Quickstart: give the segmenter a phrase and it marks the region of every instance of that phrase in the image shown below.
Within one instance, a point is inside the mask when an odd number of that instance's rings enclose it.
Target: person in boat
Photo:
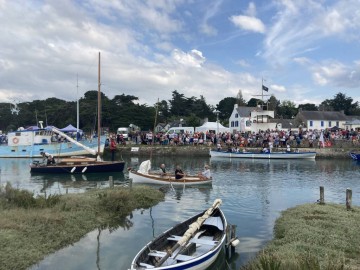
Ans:
[[[160,174],[161,176],[165,176],[167,173],[166,174],[166,169],[165,164],[161,164],[160,167]]]
[[[41,156],[42,155],[44,162],[46,159],[47,165],[55,164],[55,160],[53,156],[50,154],[46,152],[40,152]]]
[[[211,173],[209,167],[209,165],[205,165],[204,167],[204,171],[200,172],[199,171],[198,177],[202,180],[206,180],[211,179]]]
[[[286,150],[286,152],[291,152],[291,149],[289,144],[288,143]]]
[[[184,172],[182,171],[179,165],[177,165],[175,171],[175,178],[176,180],[181,179],[185,176]]]
[[[269,149],[265,147],[264,147],[262,151],[262,153],[270,153]]]
[[[112,136],[110,139],[110,145],[111,157],[111,161],[114,161],[115,159],[116,146],[116,142],[114,138]]]

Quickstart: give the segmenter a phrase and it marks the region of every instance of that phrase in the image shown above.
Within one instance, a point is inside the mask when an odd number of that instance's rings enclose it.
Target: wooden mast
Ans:
[[[101,87],[100,70],[100,53],[99,51],[98,62],[98,125],[97,129],[98,145],[98,155],[100,155],[100,138],[101,132],[100,134],[101,122],[101,92],[100,85]]]

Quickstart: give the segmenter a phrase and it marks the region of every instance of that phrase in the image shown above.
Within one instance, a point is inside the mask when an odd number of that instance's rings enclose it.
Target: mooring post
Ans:
[[[113,176],[109,176],[109,187],[111,188],[115,187],[114,186]]]
[[[231,230],[231,239],[235,239],[236,237],[236,227],[237,227],[236,225],[232,225]],[[234,254],[235,250],[235,245],[234,247],[231,243],[231,256]]]
[[[226,230],[226,257],[229,259],[231,255],[230,254],[229,249],[230,251],[230,247],[231,243],[230,245],[231,234],[230,229],[230,225],[227,225]]]
[[[131,191],[132,189],[132,183],[133,181],[131,177],[129,180],[129,187]]]
[[[352,198],[352,190],[348,188],[346,190],[346,206],[347,210],[351,210]]]
[[[325,204],[324,199],[324,187],[322,186],[320,186],[320,199],[319,203],[321,204]]]

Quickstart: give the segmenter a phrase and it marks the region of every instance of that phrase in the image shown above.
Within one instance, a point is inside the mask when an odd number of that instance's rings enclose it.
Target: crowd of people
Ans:
[[[271,145],[275,148],[285,148],[289,145],[296,148],[303,147],[331,147],[337,142],[345,141],[350,142],[355,145],[360,145],[360,133],[354,130],[346,130],[342,129],[334,130],[329,129],[321,130],[300,130],[295,131],[287,130],[268,130],[256,132],[224,132],[216,134],[215,132],[198,132],[192,133],[186,132],[175,136],[171,138],[164,133],[160,132],[153,137],[153,133],[149,132],[139,132],[135,134],[129,134],[128,141],[134,144],[178,145],[199,145],[216,146],[220,144],[223,147],[262,147]],[[126,140],[117,135],[117,144],[126,144]]]

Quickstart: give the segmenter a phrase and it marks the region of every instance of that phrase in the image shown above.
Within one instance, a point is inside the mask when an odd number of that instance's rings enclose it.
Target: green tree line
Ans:
[[[155,114],[157,123],[169,123],[176,120],[183,119],[187,126],[200,126],[205,117],[210,121],[216,121],[217,117],[222,124],[226,125],[235,105],[253,107],[260,105],[275,112],[275,117],[287,119],[294,117],[300,109],[311,111],[323,110],[328,111],[338,111],[342,110],[348,115],[360,115],[360,108],[358,102],[353,102],[353,99],[340,92],[331,99],[326,99],[319,105],[307,103],[296,106],[294,102],[287,100],[279,101],[273,94],[268,100],[264,101],[255,98],[245,101],[240,90],[236,97],[227,97],[223,99],[215,106],[207,104],[205,97],[187,97],[174,89],[171,100],[161,100],[152,106],[138,103],[139,98],[131,95],[116,95],[113,99],[109,99],[103,92],[101,96],[101,126],[115,132],[118,127],[127,127],[131,124],[138,126],[144,131],[153,129],[155,124]],[[44,125],[51,125],[62,128],[70,124],[76,126],[77,118],[77,101],[66,101],[55,98],[50,98],[43,100],[37,100],[17,104],[19,110],[18,114],[11,112],[13,104],[9,103],[0,103],[0,129],[4,132],[13,131],[20,127],[25,127],[37,125],[38,121],[43,121]],[[79,99],[79,127],[86,132],[91,132],[97,128],[97,91],[92,90],[85,93],[83,97]]]

